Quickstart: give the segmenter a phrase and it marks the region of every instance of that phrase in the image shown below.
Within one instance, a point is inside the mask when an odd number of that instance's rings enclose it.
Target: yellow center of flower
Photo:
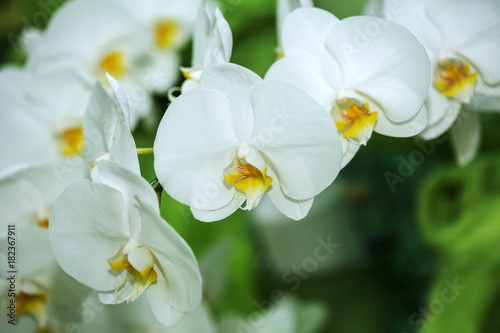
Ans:
[[[28,293],[20,291],[16,298],[16,317],[24,314],[32,316],[37,322],[37,326],[42,327],[46,325],[46,294],[42,292],[34,293]]]
[[[469,102],[474,92],[474,88],[477,77],[477,73],[471,72],[468,62],[458,59],[445,59],[438,63],[433,83],[435,88],[445,96],[451,98],[453,98],[461,102],[465,103]]]
[[[333,111],[333,116],[338,130],[341,135],[349,139],[356,144],[366,144],[372,133],[377,119],[377,112],[370,112],[368,104],[353,98],[344,98],[337,101]]]
[[[154,282],[157,280],[157,274],[154,268],[154,256],[148,249],[132,239],[125,244],[123,244],[118,252],[112,257],[108,259],[108,263],[113,270],[117,272],[126,269],[128,274],[124,280],[119,284],[115,290],[116,296],[121,300],[125,300],[128,302],[132,302]]]
[[[233,161],[224,171],[224,176],[225,180],[229,185],[233,184],[235,188],[241,191],[245,194],[247,202],[245,208],[242,209],[251,210],[257,206],[262,196],[271,184],[273,180],[272,178],[266,175],[267,167],[260,170],[251,164],[247,163],[243,160],[240,160],[237,156]]]
[[[37,220],[36,222],[37,226],[41,228],[48,229],[49,223],[49,219],[47,218],[43,218],[45,219]]]
[[[123,52],[115,50],[110,52],[103,56],[99,63],[99,69],[102,74],[109,73],[113,78],[117,79],[121,77],[126,73],[127,69],[125,56],[124,56]],[[104,81],[107,82],[107,80]]]
[[[156,47],[163,50],[167,50],[173,47],[178,36],[180,32],[180,26],[178,22],[174,20],[169,19],[157,22],[154,26],[155,39],[155,43]]]
[[[73,127],[67,128],[61,134],[60,138],[61,150],[64,157],[69,157],[80,154],[84,148],[84,141],[83,130],[82,126]]]

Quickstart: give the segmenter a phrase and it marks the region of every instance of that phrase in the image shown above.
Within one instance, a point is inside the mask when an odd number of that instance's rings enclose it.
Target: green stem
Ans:
[[[153,148],[137,148],[137,154],[139,155],[152,154],[154,153]]]

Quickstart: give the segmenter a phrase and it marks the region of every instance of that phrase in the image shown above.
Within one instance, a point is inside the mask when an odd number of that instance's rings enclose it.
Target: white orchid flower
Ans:
[[[150,185],[139,175],[109,161],[101,161],[98,166],[101,184],[84,181],[77,182],[66,189],[55,204],[50,217],[49,230],[49,237],[56,260],[67,273],[80,282],[100,292],[100,298],[103,303],[114,304],[133,301],[146,291],[153,312],[158,321],[167,326],[172,326],[180,320],[184,313],[195,310],[201,302],[201,277],[195,257],[187,244],[160,216],[156,194]]]
[[[206,1],[205,5],[200,7],[198,18],[199,22],[194,33],[192,62],[190,68],[181,68],[186,80],[182,86],[182,92],[199,88],[199,83],[202,71],[207,65],[218,63],[225,63],[230,61],[232,50],[232,33],[229,25],[218,8],[210,1]]]
[[[149,0],[145,2],[140,2],[133,0],[113,0],[119,5],[129,12],[141,25],[147,29],[152,37],[149,42],[147,55],[153,73],[147,77],[144,82],[148,90],[162,93],[168,90],[178,77],[178,70],[180,62],[179,55],[180,48],[184,46],[191,37],[196,20],[196,16],[201,0]]]
[[[83,164],[73,165],[63,161],[54,161],[46,163],[35,165],[21,169],[0,178],[0,211],[2,211],[2,220],[0,224],[3,228],[13,224],[20,226],[29,225],[44,228],[48,228],[49,218],[50,212],[53,205],[59,196],[67,186],[76,181],[83,179],[88,179],[90,175],[90,166]]]
[[[12,236],[7,235],[0,237],[0,245],[4,250],[0,251],[0,258],[5,265],[0,274],[0,289],[2,293],[0,297],[0,303],[3,309],[7,309],[7,315],[0,324],[0,331],[5,332],[11,332],[12,328],[20,332],[58,332],[70,322],[79,323],[81,315],[77,309],[81,301],[87,294],[89,290],[64,273],[56,263],[49,244],[47,230],[31,226],[19,225]],[[8,260],[8,255],[11,256],[15,252],[16,260]],[[15,243],[15,251],[11,249],[13,239]],[[14,300],[15,311],[11,311],[13,302],[10,300]],[[12,320],[15,325],[9,324],[8,320]]]
[[[277,9],[276,14],[277,32],[278,46],[276,52],[279,58],[284,58],[282,35],[283,37],[283,29],[284,23],[286,16],[298,8],[305,7],[314,7],[313,0],[277,0]]]
[[[500,63],[493,55],[500,54],[500,2],[488,0],[456,0],[424,1],[405,0],[395,7],[389,1],[385,1],[377,12],[388,19],[403,26],[412,32],[426,48],[431,63],[432,81],[426,102],[429,124],[421,134],[424,139],[435,139],[451,128],[451,139],[456,155],[457,161],[461,166],[471,161],[477,153],[481,131],[478,112],[461,113],[463,105],[469,110],[483,109],[500,111]],[[456,122],[457,117],[462,118]]]
[[[52,162],[56,159],[82,165],[89,163],[95,166],[101,159],[108,159],[126,166],[131,170],[139,172],[139,167],[135,143],[130,131],[130,111],[125,93],[115,79],[108,75],[108,79],[118,101],[118,107],[104,89],[100,82],[92,89],[70,71],[62,71],[44,75],[33,76],[24,71],[16,69],[8,69],[0,72],[0,96],[4,104],[0,111],[0,134],[6,137],[2,142],[4,158],[0,164],[0,169],[6,173],[10,170],[21,169],[27,165]]]
[[[148,29],[135,20],[125,9],[111,1],[87,0],[74,0],[66,3],[55,13],[34,49],[30,54],[27,65],[28,70],[36,74],[49,73],[63,69],[76,73],[86,81],[89,86],[93,86],[96,80],[100,81],[111,91],[105,74],[108,73],[116,79],[127,89],[131,112],[131,125],[133,129],[139,119],[149,114],[151,110],[151,97],[145,81],[151,73],[151,63],[146,60],[153,37]]]
[[[423,47],[407,30],[395,24],[373,17],[352,17],[339,21],[334,15],[317,8],[299,8],[289,15],[285,21],[283,32],[283,44],[285,57],[274,64],[266,75],[266,79],[279,80],[293,84],[312,96],[335,120],[344,150],[343,167],[350,161],[361,145],[365,145],[374,131],[385,135],[397,137],[409,137],[417,134],[425,128],[427,120],[424,104],[430,81],[429,62]]]
[[[56,159],[65,159],[75,161],[82,158],[84,145],[82,124],[90,93],[90,87],[72,73],[67,71],[62,71],[44,75],[34,76],[21,69],[10,68],[0,71],[0,134],[2,138],[0,145],[2,149],[2,159],[0,163],[0,169],[15,169],[17,165],[46,162]]]
[[[215,64],[206,68],[201,78],[200,89],[183,94],[172,103],[161,122],[154,145],[156,174],[164,189],[176,200],[190,206],[195,217],[203,222],[224,219],[246,203],[243,209],[249,210],[256,207],[264,193],[268,194],[275,205],[282,213],[294,219],[301,219],[306,215],[312,204],[313,198],[333,182],[338,173],[342,154],[340,145],[333,121],[322,111],[321,107],[306,95],[292,86],[278,82],[265,82],[253,72],[233,64]]]
[[[135,142],[130,130],[130,111],[126,95],[122,88],[114,78],[107,74],[109,82],[114,91],[118,104],[110,97],[104,89],[101,83],[97,82],[93,89],[89,100],[89,104],[84,119],[84,129],[85,155],[88,162],[93,166],[97,165],[100,161],[105,160],[114,162],[140,175],[140,171]],[[99,168],[93,168],[93,178],[98,179],[96,172]]]

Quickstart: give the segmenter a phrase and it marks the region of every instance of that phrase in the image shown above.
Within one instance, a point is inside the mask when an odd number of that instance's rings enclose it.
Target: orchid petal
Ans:
[[[446,115],[450,106],[450,103],[453,103],[455,101],[451,101],[437,90],[434,86],[430,86],[428,96],[425,103],[427,108],[428,116],[428,126],[434,126],[443,119]]]
[[[147,45],[144,36],[149,36],[138,23],[120,6],[110,1],[106,2],[94,0],[71,2],[61,8],[52,18],[44,34],[36,53],[30,60],[30,65],[33,69],[47,71],[40,66],[48,59],[56,60],[74,58],[79,61],[91,56],[96,51],[102,49],[102,45],[109,45],[110,41],[115,42],[120,37],[132,45],[142,38],[141,44]]]
[[[217,43],[215,44],[213,52],[216,52],[211,59],[206,63],[209,64],[220,62],[229,62],[232,53],[233,43],[233,39],[231,29],[228,23],[222,14],[219,8],[216,8],[215,12],[216,24],[215,37]],[[220,55],[217,53],[221,53]]]
[[[184,311],[179,311],[175,309],[169,304],[168,299],[168,294],[166,294],[164,290],[158,288],[158,285],[165,284],[167,283],[163,276],[159,276],[156,284],[151,285],[146,292],[147,293],[151,309],[157,320],[164,325],[168,327],[172,327],[178,323],[182,319],[184,315]]]
[[[265,77],[266,81],[276,80],[285,82],[293,85],[300,89],[310,96],[324,108],[329,113],[335,102],[336,91],[329,83],[329,79],[326,77],[327,73],[323,71],[321,66],[315,58],[309,55],[300,53],[292,53],[272,65]]]
[[[283,29],[283,50],[286,56],[290,54],[307,52],[307,54],[315,56],[320,56],[326,53],[324,49],[324,42],[328,33],[339,21],[334,15],[324,10],[317,8],[309,8],[306,7],[297,9],[287,16],[284,22]]]
[[[160,124],[154,145],[155,157],[155,170],[158,178],[165,189],[174,199],[195,208],[208,210],[217,209],[227,205],[232,199],[234,195],[234,189],[230,188],[225,181],[222,174],[224,169],[233,159],[238,143],[231,119],[231,111],[228,100],[222,93],[214,90],[199,89],[187,92],[176,99],[170,106]]]
[[[341,136],[340,139],[341,142],[343,147],[343,156],[342,160],[341,169],[343,169],[353,158],[359,149],[360,149],[361,145],[355,143],[349,140],[348,138]]]
[[[84,128],[85,152],[87,160],[92,164],[96,164],[104,157],[123,166],[139,174],[139,166],[135,143],[129,127],[126,123],[125,115],[124,114],[125,110],[119,110],[116,106],[103,87],[98,81],[92,90],[92,93],[84,120]],[[123,90],[116,88],[121,90],[120,105],[126,102],[126,98],[122,95]]]
[[[175,310],[185,312],[195,310],[199,305],[201,301],[202,291],[201,293],[202,281],[200,271],[195,257],[192,251],[188,245],[177,233],[174,229],[161,218],[158,212],[146,203],[140,203],[143,224],[139,236],[137,240],[146,246],[153,254],[156,260],[154,269],[157,273],[158,279],[157,283],[150,286],[150,291],[148,291],[148,296],[151,301],[151,293],[157,293],[163,296]]]
[[[75,181],[89,177],[89,169],[91,168],[84,164],[75,167],[71,164],[64,161],[52,161],[54,162],[32,165],[29,167],[23,168],[5,177],[0,179],[0,209],[3,213],[3,220],[6,224],[27,225],[40,225],[41,222],[47,222],[38,219],[46,219],[54,203],[65,188]]]
[[[344,88],[352,89],[362,95],[370,98],[378,103],[388,118],[394,122],[401,122],[409,120],[421,109],[428,92],[430,81],[430,63],[425,49],[409,31],[396,24],[374,17],[351,17],[341,21],[331,29],[326,39],[326,46],[333,57],[337,60],[344,75]]]
[[[152,64],[152,70],[147,73],[142,80],[143,84],[147,91],[162,93],[165,93],[168,89],[174,85],[179,76],[178,68],[180,63],[180,59],[178,53],[171,52],[167,53],[150,54],[150,61]]]
[[[106,185],[95,184],[89,181],[83,180],[71,185],[63,192],[53,207],[49,224],[49,238],[55,258],[64,271],[80,282],[94,289],[102,291],[108,291],[116,288],[125,277],[126,271],[119,273],[114,273],[106,260],[115,255],[121,244],[129,238],[126,211],[122,194]]]
[[[52,120],[56,119],[60,121],[80,122],[84,115],[90,95],[89,91],[91,86],[86,83],[73,72],[69,70],[62,71],[41,75],[35,75],[26,85],[26,92],[25,99],[40,107],[40,112],[44,114],[46,118]],[[51,123],[54,126],[67,125],[65,124]]]
[[[479,113],[475,112],[466,112],[462,111],[461,115],[451,129],[451,138],[450,138],[453,150],[455,153],[455,158],[459,166],[464,166],[471,162],[477,154],[479,149],[481,138],[481,126]]]
[[[445,114],[441,120],[433,125],[428,125],[426,129],[420,133],[423,138],[427,140],[435,139],[445,133],[453,124],[457,118],[460,112],[462,106],[461,103],[448,99],[448,106]],[[433,106],[432,101],[426,105],[429,114],[433,112]]]
[[[139,233],[141,222],[136,201],[136,197],[140,197],[142,201],[147,203],[159,211],[158,203],[158,199],[155,192],[148,182],[138,174],[137,174],[126,169],[115,163],[107,161],[103,161],[94,169],[98,169],[100,180],[102,184],[107,185],[119,191],[122,195],[124,200],[130,227],[130,234],[133,238]]]
[[[50,286],[53,276],[58,268],[57,263],[52,253],[48,237],[48,231],[37,227],[27,226],[19,228],[18,257],[24,259],[19,261],[19,265],[18,270],[22,278],[46,287]],[[4,249],[8,248],[6,243]]]
[[[464,107],[483,111],[484,112],[496,112],[500,111],[500,95],[498,96],[492,96],[484,95],[476,93],[472,99],[470,105],[464,105]]]
[[[420,133],[427,127],[428,123],[428,113],[427,109],[425,105],[423,105],[419,112],[415,116],[409,120],[404,122],[399,123],[395,123],[391,121],[387,118],[383,112],[378,113],[377,123],[374,129],[375,132],[388,136],[395,137],[410,137],[416,135]]]
[[[25,87],[32,78],[26,72],[16,68],[5,68],[0,73],[0,99],[2,103],[0,110],[0,132],[3,138],[0,142],[0,149],[2,152],[2,158],[0,161],[0,170],[7,168],[16,168],[16,164],[23,164],[27,163],[49,161],[60,156],[59,144],[53,134],[50,122],[45,116],[40,117],[38,110],[26,101],[24,97]]]
[[[187,92],[191,90],[199,89],[200,88],[200,84],[198,81],[190,79],[188,79],[183,82],[181,86],[181,92],[182,94]]]
[[[331,184],[336,177],[340,168],[342,152],[338,134],[332,118],[313,100],[297,88],[281,82],[264,82],[252,88],[250,93],[254,111],[255,123],[250,144],[264,154],[274,166],[280,180],[280,186],[284,193],[291,198],[298,200],[304,200],[312,198]]]
[[[401,1],[384,1],[384,7],[380,13],[384,19],[392,21],[410,30],[419,41],[425,46],[430,58],[432,58],[440,52],[444,41],[444,37],[442,32],[439,28],[439,23],[431,20],[426,9],[426,5],[431,1],[413,0],[405,0]]]
[[[205,59],[210,48],[213,35],[213,22],[216,5],[211,1],[207,1],[200,5],[197,14],[197,24],[195,25],[195,29],[193,37],[193,49],[192,53],[191,66],[200,68],[206,66]]]
[[[313,198],[305,200],[296,200],[289,197],[284,194],[280,188],[279,179],[275,173],[270,168],[269,173],[274,180],[267,192],[266,192],[276,208],[287,217],[297,221],[303,219],[308,213],[312,206],[314,200]]]
[[[127,97],[125,92],[116,79],[115,79],[108,73],[106,73],[106,76],[111,86],[118,101],[122,111],[125,119],[125,122],[128,126],[130,130],[130,109]]]
[[[295,10],[301,7],[313,7],[312,0],[278,0],[277,3],[276,19],[278,36],[278,44],[282,52],[282,45],[283,47],[282,39],[284,22],[287,16]]]
[[[215,210],[204,210],[198,209],[191,207],[191,211],[193,215],[193,217],[200,221],[205,222],[209,222],[218,221],[228,217],[229,216],[234,213],[237,209],[241,207],[245,200],[245,196],[235,193],[234,198],[227,205]]]
[[[224,94],[229,102],[229,108],[231,111],[228,118],[232,121],[235,132],[240,142],[246,141],[250,134],[253,125],[252,108],[249,93],[251,87],[263,81],[258,75],[243,67],[234,64],[224,63],[210,65],[205,68],[201,77],[200,87],[203,89],[214,89]]]

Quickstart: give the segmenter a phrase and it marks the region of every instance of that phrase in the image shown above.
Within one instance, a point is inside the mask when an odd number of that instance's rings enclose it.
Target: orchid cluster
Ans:
[[[431,140],[451,129],[451,140],[460,165],[470,162],[477,153],[480,138],[478,110],[500,110],[500,64],[491,54],[500,54],[500,2],[492,0],[372,1],[366,9],[370,15],[340,19],[309,1],[277,0],[277,59],[263,78],[243,66],[230,63],[233,41],[230,25],[212,0],[152,0],[144,2],[117,0],[71,0],[57,11],[44,31],[30,31],[23,39],[28,58],[24,68],[6,67],[0,71],[0,125],[2,157],[0,161],[0,206],[3,213],[2,231],[15,224],[23,238],[18,252],[36,261],[22,270],[17,297],[17,315],[31,317],[33,329],[57,332],[64,321],[57,306],[84,299],[94,289],[101,302],[123,309],[141,301],[140,312],[149,306],[159,324],[169,327],[185,325],[184,314],[193,311],[207,318],[207,304],[202,303],[202,275],[192,249],[160,214],[159,201],[162,189],[180,203],[189,206],[194,217],[203,222],[221,221],[238,210],[256,210],[265,195],[284,216],[298,221],[308,214],[316,197],[332,183],[374,132],[391,137],[419,136]],[[158,126],[153,148],[137,148],[132,134],[141,123],[148,129],[156,124],[154,95],[169,96],[171,101]],[[155,180],[142,178],[138,154],[154,153]],[[192,63],[182,67],[180,53],[192,38]],[[58,291],[60,280],[75,285],[75,295]],[[266,333],[274,329],[273,315],[269,315]],[[291,324],[279,332],[300,332]],[[180,88],[174,87],[181,73],[185,79]],[[294,317],[283,309],[285,318]],[[460,22],[466,16],[469,24]]]

